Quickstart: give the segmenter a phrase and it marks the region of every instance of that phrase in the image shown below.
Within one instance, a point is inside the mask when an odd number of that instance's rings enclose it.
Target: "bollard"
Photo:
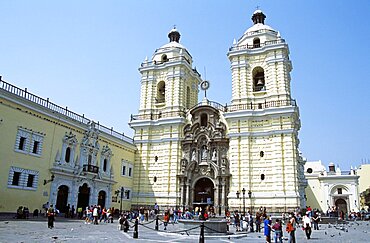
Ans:
[[[134,227],[133,238],[137,239],[138,237],[138,219],[136,218]]]
[[[159,219],[158,215],[156,215],[156,219],[155,230],[158,231],[159,229],[159,224],[158,223]]]
[[[204,243],[204,222],[202,222],[200,228],[201,226],[200,230],[200,234],[199,243]]]

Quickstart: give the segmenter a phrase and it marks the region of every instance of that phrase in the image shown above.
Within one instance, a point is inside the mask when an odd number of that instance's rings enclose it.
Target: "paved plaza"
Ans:
[[[100,223],[99,225],[85,224],[83,220],[72,220],[61,218],[57,218],[55,224],[55,228],[50,230],[47,226],[47,222],[46,218],[40,218],[36,219],[23,220],[7,219],[1,219],[0,224],[0,242],[135,242],[199,242],[199,234],[182,232],[181,224],[169,224],[166,231],[163,230],[163,225],[160,225],[159,231],[154,231],[155,223],[150,221],[145,225],[139,225],[139,234],[138,239],[133,239],[133,228],[130,228],[128,233],[118,230],[117,223],[117,219],[113,224],[109,223]],[[333,242],[370,242],[370,230],[369,221],[350,222],[344,226],[340,225],[320,225],[320,230],[312,232],[312,239],[308,240],[305,238],[304,231],[298,229],[296,233],[297,242],[324,242],[328,243]],[[263,233],[255,233],[235,232],[235,228],[231,227],[232,235],[205,235],[205,242],[265,242]],[[287,233],[284,234],[284,242],[287,242]]]

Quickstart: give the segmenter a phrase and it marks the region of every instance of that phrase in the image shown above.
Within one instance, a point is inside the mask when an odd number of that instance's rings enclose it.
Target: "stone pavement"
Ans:
[[[0,219],[0,242],[135,242],[199,242],[199,234],[195,234],[183,232],[180,224],[169,224],[165,232],[162,224],[159,231],[154,231],[154,221],[144,226],[139,224],[139,235],[138,239],[133,239],[133,227],[126,233],[117,229],[117,219],[113,224],[107,223],[101,223],[98,225],[86,224],[81,220],[71,220],[57,217],[54,229],[48,229],[46,218],[25,220],[5,219]],[[304,231],[298,229],[296,233],[297,242],[323,242],[327,243],[336,242],[370,242],[370,230],[369,221],[350,222],[346,225],[320,225],[320,230],[312,232],[312,239],[308,240],[305,238]],[[265,242],[263,233],[255,233],[235,232],[235,228],[231,227],[232,235],[205,235],[205,242]],[[288,242],[286,238],[283,242]]]

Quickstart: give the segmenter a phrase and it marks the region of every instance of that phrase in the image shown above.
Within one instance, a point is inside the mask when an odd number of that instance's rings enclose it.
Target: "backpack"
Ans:
[[[288,222],[286,228],[286,230],[288,233],[294,230],[292,223]]]

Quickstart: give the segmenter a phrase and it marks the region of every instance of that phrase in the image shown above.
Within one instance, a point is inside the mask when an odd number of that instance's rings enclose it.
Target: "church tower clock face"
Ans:
[[[210,84],[209,81],[204,80],[204,81],[201,82],[201,86],[200,84],[202,90],[206,90],[209,89]]]

